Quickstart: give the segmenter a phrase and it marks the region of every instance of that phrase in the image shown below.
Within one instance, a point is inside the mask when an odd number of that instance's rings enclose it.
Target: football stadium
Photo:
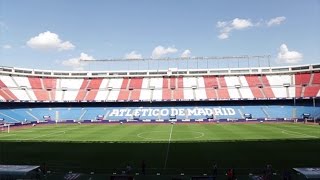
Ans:
[[[76,1],[54,0],[38,1],[0,0],[0,180],[308,180],[320,180],[320,0],[221,1],[203,0],[110,0]]]
[[[62,178],[79,179],[83,178],[106,179],[197,179],[226,179],[226,172],[231,168],[236,172],[238,179],[256,178],[264,175],[267,170],[273,178],[279,179],[284,171],[294,173],[293,168],[318,167],[320,163],[320,128],[319,124],[320,114],[320,64],[309,65],[274,67],[186,69],[170,68],[166,70],[111,71],[60,71],[4,67],[0,68],[1,127],[0,142],[1,163],[9,165],[32,165],[45,171],[47,179],[58,179]]]

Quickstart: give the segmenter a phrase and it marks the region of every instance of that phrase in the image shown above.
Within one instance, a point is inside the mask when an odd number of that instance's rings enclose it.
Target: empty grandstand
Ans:
[[[5,67],[0,67],[0,97],[2,104],[0,117],[9,123],[17,123],[23,121],[43,121],[45,116],[50,116],[52,120],[63,121],[67,120],[82,121],[88,120],[92,121],[97,120],[97,116],[101,116],[100,120],[118,121],[123,120],[132,120],[138,116],[139,120],[154,121],[168,120],[170,115],[175,115],[177,119],[181,120],[185,119],[190,120],[204,119],[211,115],[213,120],[232,119],[245,119],[244,114],[248,113],[252,114],[253,119],[275,119],[280,118],[289,120],[301,118],[303,113],[308,113],[313,119],[318,119],[320,115],[318,104],[318,99],[320,95],[320,64],[298,66],[280,67],[241,68],[219,69],[177,69],[121,72],[117,71],[95,72],[96,71],[76,72],[37,70]],[[18,109],[13,109],[7,102],[13,102]],[[95,104],[94,107],[85,105],[100,101],[100,105]],[[41,108],[33,103],[42,103]]]
[[[206,169],[214,158],[221,165],[219,179],[223,179],[225,175],[221,173],[236,162],[241,175],[245,180],[250,172],[258,172],[251,167],[262,166],[268,163],[275,164],[278,169],[295,167],[300,164],[304,166],[315,166],[319,161],[313,154],[319,147],[319,137],[318,124],[320,117],[320,64],[298,66],[202,69],[184,69],[121,71],[63,71],[30,69],[10,67],[0,67],[0,125],[1,129],[0,138],[0,161],[10,165],[15,163],[37,165],[45,161],[54,172],[47,179],[61,179],[61,175],[68,171],[66,177],[81,176],[96,177],[95,172],[105,174],[100,177],[125,177],[129,174],[123,168],[128,161],[136,166],[145,158],[150,165],[146,176],[140,176],[140,170],[130,174],[138,179],[170,179],[175,176],[190,178],[194,176],[201,178],[210,178],[211,171]],[[280,149],[276,156],[268,155],[268,160],[260,159],[261,153],[267,153],[276,149]],[[288,152],[297,156],[290,161],[284,161]],[[300,153],[307,149],[313,149],[310,154]],[[192,154],[195,158],[187,158]],[[144,151],[151,148],[150,152]],[[92,172],[88,175],[89,168]],[[278,174],[273,175],[279,178]]]
[[[2,101],[13,101],[17,102],[21,101],[36,102],[83,102],[91,101],[100,102],[143,101],[192,101],[215,100],[266,99],[284,99],[320,97],[320,71],[320,65],[308,65],[304,66],[264,68],[230,69],[183,70],[183,69],[151,71],[113,72],[96,72],[92,71],[79,73],[73,72],[50,71],[0,67],[0,84],[1,86],[0,97]]]

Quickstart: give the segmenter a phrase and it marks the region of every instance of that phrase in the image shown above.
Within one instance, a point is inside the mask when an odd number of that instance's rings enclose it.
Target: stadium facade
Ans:
[[[320,119],[320,64],[309,65],[273,67],[234,68],[212,69],[180,69],[137,71],[60,71],[31,69],[8,67],[0,67],[0,119],[6,123],[19,124],[36,121],[69,122],[81,121],[86,122],[153,122],[184,121],[188,122],[205,121],[278,120],[297,120],[305,118]]]

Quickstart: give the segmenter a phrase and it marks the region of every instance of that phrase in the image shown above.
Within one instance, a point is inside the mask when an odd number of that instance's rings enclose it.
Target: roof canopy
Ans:
[[[25,165],[0,165],[0,175],[26,175],[30,172],[40,167],[41,166]]]
[[[313,168],[292,168],[296,171],[300,173],[306,177],[308,179],[320,179],[320,167],[317,167]]]

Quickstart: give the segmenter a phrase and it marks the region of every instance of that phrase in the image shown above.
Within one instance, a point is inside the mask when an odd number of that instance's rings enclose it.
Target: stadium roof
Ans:
[[[26,175],[30,172],[40,167],[41,166],[24,165],[0,165],[0,174],[3,175]]]
[[[316,168],[292,168],[296,171],[302,174],[308,179],[320,179],[320,167]]]
[[[309,65],[290,66],[268,67],[263,67],[229,68],[213,68],[205,69],[207,68],[199,69],[170,68],[165,70],[136,70],[129,71],[125,70],[121,71],[63,71],[32,69],[1,66],[0,67],[0,74],[9,75],[34,76],[62,77],[131,77],[136,76],[140,77],[147,76],[193,76],[216,75],[236,75],[259,74],[291,74],[301,72],[320,71],[320,64],[313,64]]]

